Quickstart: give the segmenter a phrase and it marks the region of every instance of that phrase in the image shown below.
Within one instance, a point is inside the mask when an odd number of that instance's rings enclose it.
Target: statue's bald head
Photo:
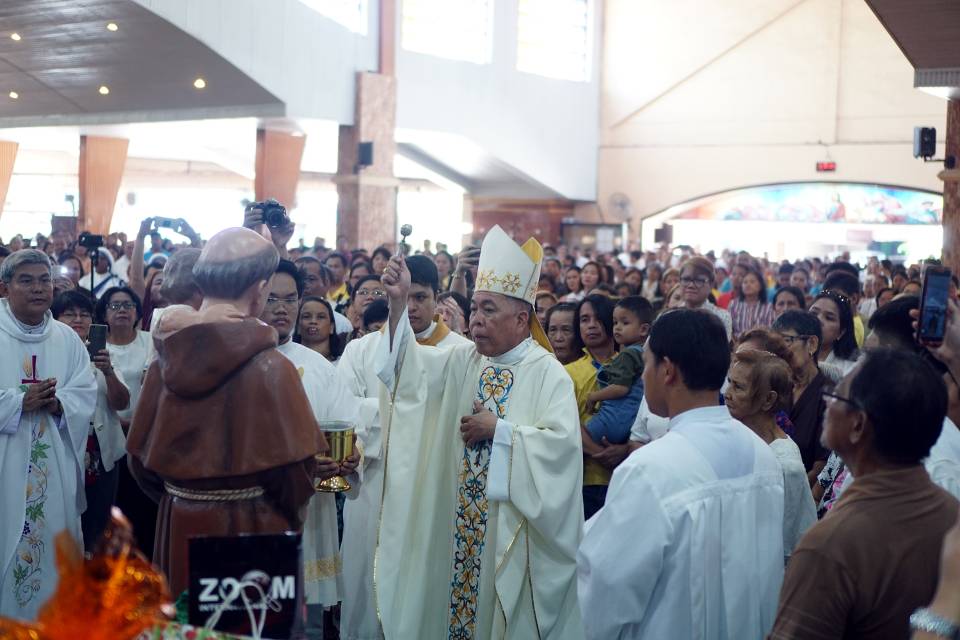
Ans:
[[[210,239],[193,268],[193,275],[204,296],[227,300],[238,300],[252,285],[268,280],[276,269],[279,259],[279,255],[274,245],[258,234],[248,229],[239,227],[227,229],[215,235]]]

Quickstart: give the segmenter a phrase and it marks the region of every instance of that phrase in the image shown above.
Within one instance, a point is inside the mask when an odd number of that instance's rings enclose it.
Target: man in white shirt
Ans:
[[[719,391],[731,361],[724,326],[712,314],[682,309],[664,314],[653,326],[644,355],[645,395],[652,413],[670,418],[669,432],[637,450],[614,471],[605,506],[587,523],[578,554],[578,592],[587,638],[722,638],[734,640],[760,638],[772,627],[783,573],[783,476],[775,456],[766,444],[718,403]]]

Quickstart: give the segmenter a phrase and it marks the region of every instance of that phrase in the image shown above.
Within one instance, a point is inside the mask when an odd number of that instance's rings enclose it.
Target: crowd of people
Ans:
[[[242,224],[205,242],[181,219],[179,245],[163,237],[154,219],[145,219],[136,237],[58,234],[0,242],[0,347],[6,355],[0,368],[0,513],[0,615],[31,619],[56,585],[52,536],[67,529],[90,550],[117,504],[130,519],[141,547],[164,571],[176,596],[186,589],[189,536],[301,530],[308,638],[378,638],[840,638],[934,637],[960,625],[960,384],[960,320],[955,276],[946,336],[941,347],[920,347],[914,336],[923,267],[873,258],[859,266],[846,255],[779,262],[734,251],[698,253],[689,247],[610,253],[512,240],[498,228],[456,255],[430,247],[326,248],[321,240],[289,249],[293,228],[266,228],[257,209],[248,209]],[[331,419],[356,424],[359,448],[345,461],[330,459],[319,425]],[[315,493],[314,479],[352,477],[347,494]],[[108,327],[104,349],[87,352],[94,324]]]

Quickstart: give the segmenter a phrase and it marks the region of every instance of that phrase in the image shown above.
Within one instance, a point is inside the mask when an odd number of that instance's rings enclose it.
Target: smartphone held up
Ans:
[[[106,342],[108,327],[103,324],[92,324],[89,330],[87,344],[87,350],[92,360],[98,353],[106,348]]]
[[[951,281],[951,272],[949,268],[935,265],[928,265],[924,271],[917,329],[917,340],[921,345],[934,347],[941,345],[945,336],[948,303]]]

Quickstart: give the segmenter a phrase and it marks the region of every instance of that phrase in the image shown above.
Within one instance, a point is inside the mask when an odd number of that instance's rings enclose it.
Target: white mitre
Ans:
[[[539,282],[543,252],[542,245],[534,238],[530,238],[521,246],[514,241],[496,224],[488,232],[482,242],[475,291],[485,291],[523,300],[534,306]],[[552,351],[550,344],[535,314],[531,313],[530,322],[531,336],[545,348]]]

